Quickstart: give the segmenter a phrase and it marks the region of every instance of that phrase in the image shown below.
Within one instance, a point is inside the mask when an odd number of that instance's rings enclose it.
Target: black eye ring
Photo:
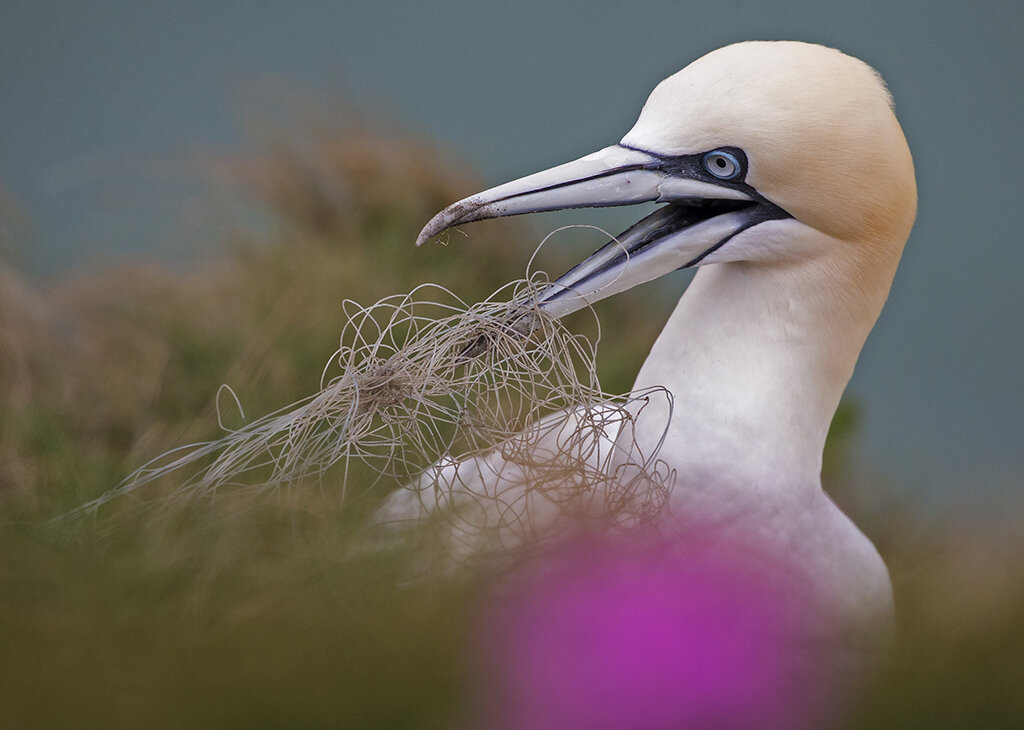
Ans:
[[[732,153],[725,150],[714,150],[705,154],[703,158],[703,164],[705,169],[712,175],[717,178],[724,180],[735,180],[742,176],[743,171],[741,163],[737,156]]]

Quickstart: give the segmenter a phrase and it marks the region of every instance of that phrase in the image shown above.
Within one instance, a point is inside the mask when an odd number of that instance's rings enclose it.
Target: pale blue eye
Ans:
[[[740,175],[741,167],[739,160],[734,154],[723,150],[716,150],[706,153],[703,159],[703,163],[706,170],[715,177],[725,180],[731,180],[736,178]]]

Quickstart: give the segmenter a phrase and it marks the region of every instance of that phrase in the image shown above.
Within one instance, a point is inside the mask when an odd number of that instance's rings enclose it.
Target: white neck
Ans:
[[[884,303],[896,261],[872,263],[821,258],[777,263],[725,263],[702,267],[680,301],[638,375],[634,389],[658,385],[666,386],[674,396],[673,414],[662,453],[677,471],[674,506],[687,497],[687,484],[712,485],[718,490],[745,491],[760,499],[780,490],[819,490],[822,453],[830,423],[863,344]],[[661,436],[665,419],[647,413],[638,425],[636,436],[641,446]]]
[[[823,615],[838,621],[837,626],[880,626],[891,620],[892,596],[887,570],[873,545],[821,490],[820,476],[822,453],[830,423],[861,349],[885,302],[902,246],[857,247],[830,239],[823,255],[776,262],[723,263],[702,267],[684,294],[639,373],[634,389],[661,385],[671,390],[675,402],[660,456],[677,472],[668,507],[677,525],[704,525],[728,544],[748,544],[760,553],[780,556],[807,576],[808,595],[822,601]],[[642,451],[648,451],[663,436],[667,414],[659,399],[650,399],[651,411],[639,413],[632,435]]]

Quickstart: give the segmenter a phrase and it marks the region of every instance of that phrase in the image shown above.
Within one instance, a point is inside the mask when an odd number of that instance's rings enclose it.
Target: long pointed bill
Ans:
[[[784,217],[786,213],[762,198],[750,186],[721,184],[702,177],[686,157],[663,157],[616,144],[572,162],[492,188],[458,202],[437,214],[419,234],[417,245],[451,227],[490,218],[570,208],[617,206],[649,202],[670,203],[637,223],[551,284],[539,297],[537,303],[556,318],[679,268],[696,265],[740,232],[766,219]]]
[[[617,145],[613,145],[571,162],[506,183],[464,199],[446,208],[432,218],[417,237],[416,246],[421,245],[428,239],[452,227],[485,219],[545,211],[586,207],[606,207],[686,199],[723,198],[750,200],[744,193],[697,180],[670,176],[663,171],[664,160],[642,151]]]

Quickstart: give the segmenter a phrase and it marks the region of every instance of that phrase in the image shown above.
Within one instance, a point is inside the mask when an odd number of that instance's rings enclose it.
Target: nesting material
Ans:
[[[477,543],[483,533],[498,535],[501,541],[527,539],[565,519],[597,515],[616,524],[646,520],[660,510],[672,478],[656,453],[641,454],[631,437],[632,427],[652,398],[671,398],[663,389],[617,397],[602,392],[595,371],[595,343],[570,331],[535,306],[536,294],[547,282],[538,277],[507,284],[484,301],[470,306],[443,287],[427,283],[407,294],[388,297],[368,307],[346,300],[341,344],[324,369],[318,394],[227,432],[220,438],[175,449],[141,468],[114,489],[75,511],[87,515],[119,497],[141,494],[141,487],[170,477],[180,482],[160,503],[242,490],[260,492],[314,484],[338,490],[339,499],[383,483],[398,487],[378,516],[378,521],[391,523],[432,517],[450,520],[454,537]]]

